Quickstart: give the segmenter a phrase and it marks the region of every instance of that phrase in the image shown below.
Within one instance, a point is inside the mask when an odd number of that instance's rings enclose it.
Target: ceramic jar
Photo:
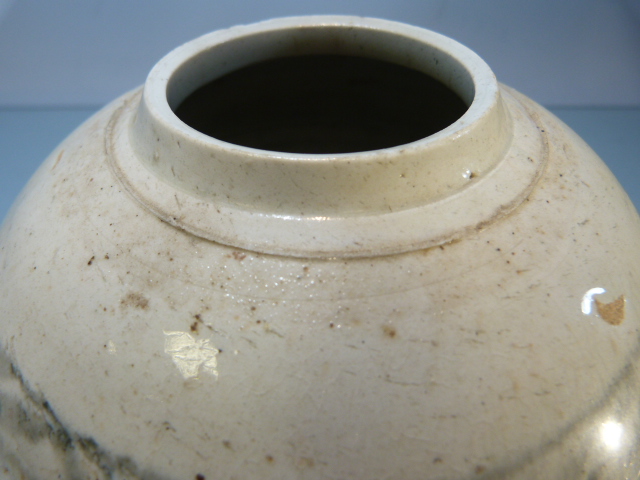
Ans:
[[[635,478],[639,469],[640,394],[638,319],[640,221],[634,207],[604,164],[572,131],[536,103],[497,82],[489,67],[469,49],[438,34],[393,22],[352,17],[284,18],[212,33],[177,48],[154,66],[144,86],[114,101],[80,127],[47,158],[15,204],[0,233],[0,436],[1,464],[9,478],[222,479],[510,479]]]

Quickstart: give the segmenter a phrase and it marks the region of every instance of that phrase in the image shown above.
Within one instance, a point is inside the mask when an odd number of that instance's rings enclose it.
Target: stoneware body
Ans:
[[[117,479],[520,479],[635,478],[640,470],[640,421],[639,322],[640,226],[635,208],[605,165],[570,129],[536,103],[498,83],[485,63],[465,47],[432,32],[387,21],[347,17],[310,17],[276,20],[206,35],[173,51],[153,69],[144,87],[112,102],[73,133],[43,164],[16,202],[0,233],[0,462],[8,478]],[[188,95],[207,82],[256,62],[305,55],[337,55],[375,59],[426,73],[457,94],[467,110],[445,128],[412,142],[357,152],[295,153],[244,146],[216,139],[187,125],[173,113]]]

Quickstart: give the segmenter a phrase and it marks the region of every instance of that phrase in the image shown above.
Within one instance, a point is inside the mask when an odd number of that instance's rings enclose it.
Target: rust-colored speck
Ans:
[[[56,168],[62,157],[64,152],[64,150],[61,150],[51,170],[54,170]]]
[[[206,477],[202,474],[198,474],[195,476],[195,480],[206,480]]]
[[[397,334],[397,332],[396,328],[390,325],[385,325],[382,327],[384,335],[390,338],[395,338]]]
[[[129,307],[133,307],[141,309],[147,309],[149,305],[149,300],[145,297],[139,293],[131,292],[125,297],[121,300],[121,305]]]
[[[200,324],[204,324],[203,320],[202,319],[201,314],[196,314],[192,317],[196,320],[190,325],[190,330],[195,333],[198,333]],[[207,328],[208,326],[211,330],[211,327],[207,325]]]
[[[235,251],[232,253],[232,257],[236,260],[241,261],[246,258],[246,254],[243,253],[239,251]]]
[[[273,456],[271,455],[266,455],[265,458],[268,463],[274,463],[275,460]]]
[[[166,431],[176,431],[174,427],[172,426],[170,422],[166,421],[164,421],[162,425],[163,425]]]
[[[231,441],[227,440],[223,440],[222,443],[224,447],[230,450],[234,449],[232,447]]]
[[[440,457],[436,457],[434,458],[432,463],[435,464],[439,464],[443,463],[443,459]]]
[[[485,472],[486,471],[486,467],[482,465],[477,465],[475,469],[475,474],[477,474],[479,475]]]
[[[92,265],[93,261],[95,260],[95,256],[92,256],[87,263],[87,265],[90,265],[88,266]]]
[[[600,317],[608,323],[615,326],[619,325],[625,320],[625,305],[626,301],[624,295],[620,295],[617,299],[609,303],[600,302],[597,298],[595,301],[597,311]]]

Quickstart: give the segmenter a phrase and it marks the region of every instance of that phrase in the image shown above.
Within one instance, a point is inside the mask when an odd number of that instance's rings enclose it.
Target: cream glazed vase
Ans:
[[[279,19],[207,34],[172,51],[153,68],[144,86],[114,101],[76,130],[43,164],[15,204],[0,233],[1,465],[7,478],[248,480],[601,479],[637,478],[640,467],[640,374],[639,367],[640,222],[633,205],[604,164],[571,130],[539,105],[498,82],[487,65],[466,47],[435,33],[388,21],[351,17],[304,17]]]

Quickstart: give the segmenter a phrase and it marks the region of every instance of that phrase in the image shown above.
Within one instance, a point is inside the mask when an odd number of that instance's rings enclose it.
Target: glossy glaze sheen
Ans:
[[[132,195],[115,170],[109,126],[140,99],[137,91],[123,96],[94,116],[49,156],[16,203],[0,234],[0,332],[3,354],[0,364],[0,440],[2,465],[14,478],[216,479],[436,479],[504,478],[509,479],[633,478],[637,475],[640,396],[638,315],[640,222],[632,204],[598,157],[566,126],[535,103],[505,87],[499,89],[514,130],[526,129],[535,140],[513,138],[511,144],[536,145],[531,162],[544,165],[528,193],[507,213],[468,229],[456,239],[395,254],[352,258],[347,254],[311,258],[260,253],[200,238],[162,220]],[[489,174],[473,179],[478,190],[492,184]]]

